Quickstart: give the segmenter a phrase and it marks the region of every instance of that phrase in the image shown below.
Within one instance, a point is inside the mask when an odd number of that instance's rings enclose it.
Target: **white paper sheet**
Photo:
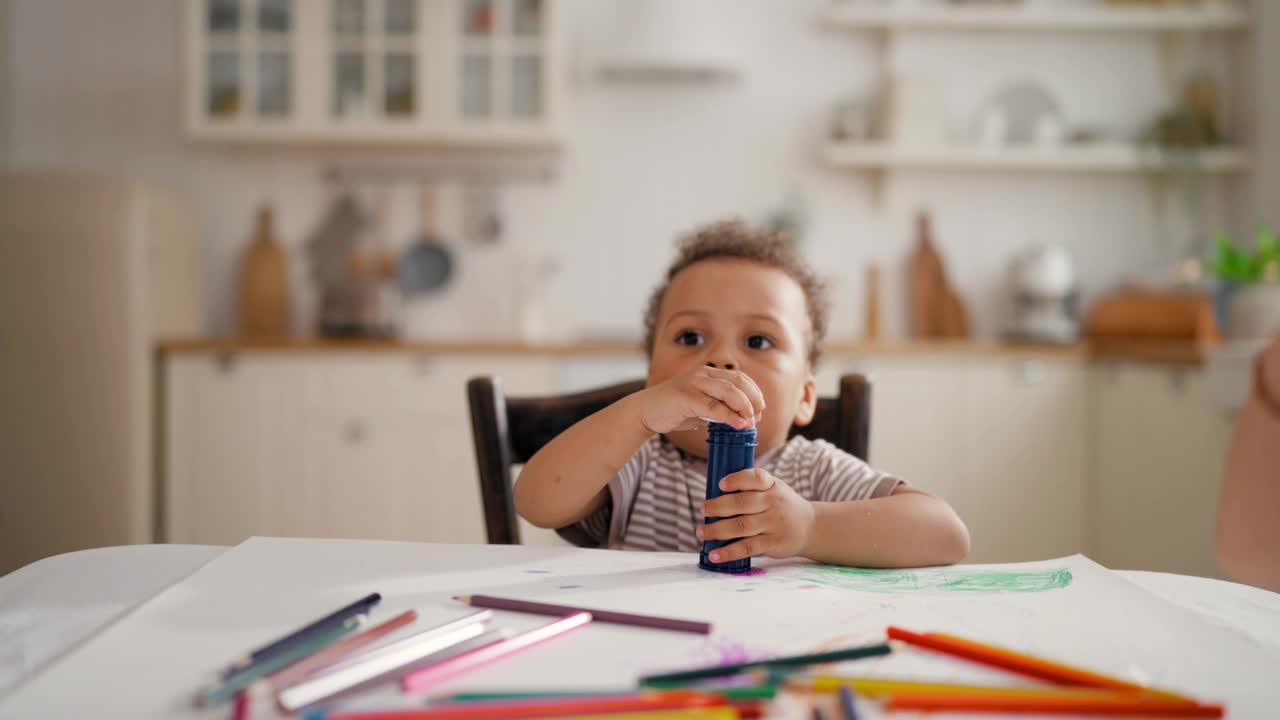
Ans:
[[[405,633],[460,617],[470,610],[450,600],[453,595],[480,593],[713,621],[716,629],[710,637],[599,624],[593,624],[453,682],[450,690],[630,686],[643,673],[881,641],[889,623],[920,631],[945,631],[1084,666],[1118,676],[1228,703],[1231,718],[1269,717],[1280,688],[1280,656],[1238,632],[1207,623],[1191,611],[1174,606],[1080,556],[1036,563],[899,571],[870,571],[756,560],[761,576],[729,576],[698,570],[695,555],[598,551],[553,547],[427,545],[392,542],[255,538],[228,552],[143,605],[0,704],[0,717],[225,717],[226,708],[197,711],[189,703],[196,690],[233,657],[371,591],[385,596],[371,620],[376,622],[412,607],[422,615]],[[887,657],[832,667],[830,671],[958,681],[1023,682],[1004,674],[918,650],[903,649]],[[498,623],[519,631],[547,622],[544,617],[498,612]],[[391,686],[359,700],[362,706],[404,701]],[[257,704],[255,718],[271,716],[266,702]]]

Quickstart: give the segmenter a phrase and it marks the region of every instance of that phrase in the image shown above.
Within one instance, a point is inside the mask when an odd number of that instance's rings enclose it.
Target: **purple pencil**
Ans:
[[[455,600],[477,607],[553,616],[563,616],[580,612],[589,612],[596,622],[660,629],[699,634],[710,634],[712,627],[709,622],[686,620],[597,609],[577,607],[482,595],[456,596]]]

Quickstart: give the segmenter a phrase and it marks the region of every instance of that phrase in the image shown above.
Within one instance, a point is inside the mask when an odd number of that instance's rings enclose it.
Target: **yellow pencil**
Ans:
[[[1096,698],[1133,697],[1143,695],[1137,692],[1087,688],[984,686],[927,682],[908,680],[856,677],[828,676],[817,676],[808,678],[796,678],[788,682],[789,687],[821,693],[837,692],[842,685],[849,685],[859,695],[878,698],[898,693],[961,695],[978,695],[992,697],[1029,697]]]

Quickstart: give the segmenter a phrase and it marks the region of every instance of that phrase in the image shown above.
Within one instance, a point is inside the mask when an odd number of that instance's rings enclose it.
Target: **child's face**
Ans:
[[[653,386],[681,373],[705,365],[738,370],[749,376],[762,390],[766,406],[757,430],[758,453],[783,445],[792,424],[806,424],[811,420],[816,398],[816,386],[808,362],[810,322],[803,289],[783,271],[743,259],[716,258],[697,262],[680,271],[671,281],[659,309],[647,382]],[[701,430],[667,433],[667,437],[680,449],[700,457],[706,457],[706,432]]]

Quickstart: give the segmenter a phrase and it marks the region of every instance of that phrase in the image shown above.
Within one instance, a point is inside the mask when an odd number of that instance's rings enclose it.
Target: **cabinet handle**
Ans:
[[[357,420],[347,421],[344,427],[344,437],[347,443],[353,445],[360,444],[367,438],[367,430],[364,422]]]
[[[1039,360],[1025,360],[1016,363],[1014,373],[1018,382],[1023,385],[1037,385],[1043,383],[1047,375],[1047,371],[1043,362]]]
[[[216,355],[214,361],[219,373],[224,374],[229,374],[234,372],[237,362],[237,355],[233,352],[223,352]]]
[[[412,369],[413,374],[418,377],[425,377],[430,375],[434,371],[435,361],[433,357],[426,355],[421,355],[414,358]]]

